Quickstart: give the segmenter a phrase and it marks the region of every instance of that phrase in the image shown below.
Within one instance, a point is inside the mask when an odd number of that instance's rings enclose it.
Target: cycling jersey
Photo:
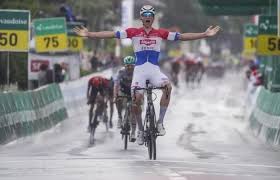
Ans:
[[[109,88],[109,80],[100,76],[95,76],[91,78],[88,82],[89,85],[93,87],[100,88]]]
[[[124,68],[120,70],[119,71],[117,77],[114,82],[120,86],[120,91],[128,95],[130,95],[130,90],[132,81],[133,73],[128,71]]]
[[[179,34],[180,33],[174,32],[169,32],[168,30],[164,29],[156,29],[152,28],[152,30],[148,33],[145,31],[143,27],[141,28],[129,28],[125,30],[119,31],[116,32],[116,37],[120,39],[129,38],[132,40],[134,50],[136,58],[136,66],[142,65],[143,64],[147,62],[149,62],[155,65],[159,65],[158,60],[159,60],[160,48],[162,39],[167,40],[175,41],[178,40]]]

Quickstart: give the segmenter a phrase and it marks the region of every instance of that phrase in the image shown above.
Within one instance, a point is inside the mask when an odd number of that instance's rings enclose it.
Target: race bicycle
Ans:
[[[116,98],[124,98],[126,99],[126,103],[124,117],[122,123],[121,132],[122,138],[124,142],[124,149],[127,150],[128,144],[128,139],[130,142],[134,142],[135,140],[136,139],[131,139],[130,134],[130,133],[132,126],[132,117],[133,119],[132,111],[132,100],[131,96],[119,96]]]
[[[134,90],[134,95],[136,90],[144,90],[146,93],[147,106],[146,107],[146,113],[144,121],[144,143],[148,150],[149,159],[152,160],[156,160],[157,151],[156,150],[156,140],[158,135],[159,137],[158,132],[156,126],[156,118],[154,106],[153,102],[155,99],[154,100],[152,96],[153,94],[153,90],[160,89],[164,89],[168,88],[166,86],[160,87],[154,87],[150,84],[149,80],[146,80],[146,87],[144,88],[140,88],[136,87]]]
[[[90,139],[89,141],[90,145],[94,144],[94,137],[96,129],[100,121],[102,121],[104,124],[107,132],[109,128],[108,121],[107,106],[107,102],[104,102],[103,96],[97,95],[96,100],[96,106],[95,108],[94,115],[91,120],[90,123]]]

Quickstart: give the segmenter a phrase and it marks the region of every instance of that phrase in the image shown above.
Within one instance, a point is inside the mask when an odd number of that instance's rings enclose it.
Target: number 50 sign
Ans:
[[[29,47],[29,35],[30,15],[30,11],[24,10],[6,10],[0,9],[0,51],[11,51],[24,52],[28,51]]]
[[[280,37],[277,37],[277,16],[260,16],[259,22],[259,26],[258,45],[257,51],[259,55],[280,55]]]
[[[65,18],[43,18],[45,19],[40,19],[34,20],[35,40],[35,48],[37,52],[51,52],[64,51],[68,49],[67,42],[67,34]]]

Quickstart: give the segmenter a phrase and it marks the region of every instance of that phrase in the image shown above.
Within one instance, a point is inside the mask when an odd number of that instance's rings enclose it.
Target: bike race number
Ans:
[[[0,51],[13,51],[24,52],[28,51],[29,39],[29,32],[30,12],[25,10],[21,11],[15,10],[0,10]]]
[[[64,51],[68,49],[67,39],[67,35],[65,18],[46,18],[44,19],[38,19],[34,21],[35,33],[35,43],[36,51],[39,52],[51,52]]]

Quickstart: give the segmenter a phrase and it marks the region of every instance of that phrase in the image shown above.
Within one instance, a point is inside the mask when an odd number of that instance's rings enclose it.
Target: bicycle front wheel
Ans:
[[[156,139],[153,135],[149,137],[147,141],[148,153],[150,161],[151,160],[156,160]]]

